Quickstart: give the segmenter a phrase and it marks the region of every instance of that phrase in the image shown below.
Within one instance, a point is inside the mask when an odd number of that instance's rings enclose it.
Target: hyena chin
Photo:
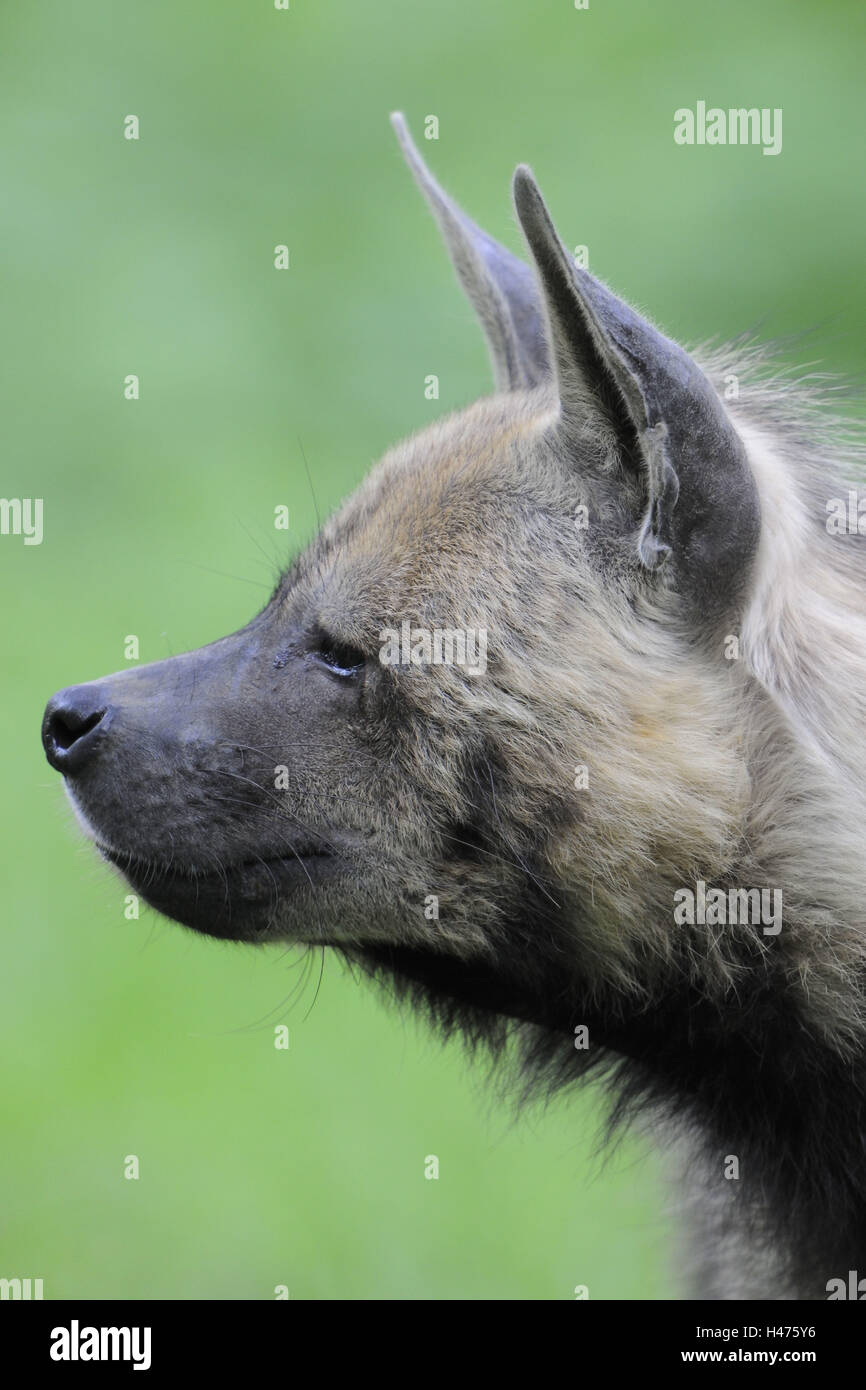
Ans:
[[[866,620],[864,547],[856,532],[831,535],[826,512],[860,458],[819,415],[807,391],[764,371],[759,353],[742,345],[696,361],[577,264],[559,240],[529,169],[517,168],[513,196],[533,269],[480,231],[434,182],[398,115],[393,124],[490,345],[497,393],[395,447],[284,576],[264,610],[241,631],[200,650],[62,691],[47,706],[44,744],[97,848],[159,912],[215,937],[328,945],[423,1008],[442,1028],[522,1059],[528,1091],[604,1073],[612,1089],[614,1118],[644,1116],[670,1151],[687,1220],[693,1296],[821,1299],[851,1270],[866,1269],[866,1097],[864,1093]],[[380,660],[383,631],[399,632],[486,633],[484,669],[424,658],[424,642],[404,659]],[[746,905],[765,894],[783,905],[770,932]],[[694,920],[675,916],[677,901],[701,888]],[[710,889],[733,908],[719,916]]]

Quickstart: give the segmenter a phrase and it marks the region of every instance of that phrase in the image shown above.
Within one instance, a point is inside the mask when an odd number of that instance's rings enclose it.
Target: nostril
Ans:
[[[79,770],[96,746],[96,731],[105,718],[107,707],[99,698],[99,692],[85,685],[60,692],[47,706],[42,724],[42,739],[46,755],[51,765],[66,775]]]
[[[101,722],[105,711],[98,711],[87,717],[83,717],[73,711],[58,710],[52,719],[50,732],[56,749],[67,751],[77,741],[81,739]]]

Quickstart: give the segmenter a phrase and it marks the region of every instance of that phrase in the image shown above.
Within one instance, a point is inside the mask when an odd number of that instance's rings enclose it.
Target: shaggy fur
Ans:
[[[392,450],[283,579],[267,608],[245,630],[207,649],[60,693],[46,712],[45,743],[98,847],[158,909],[200,930],[248,941],[286,939],[327,945],[425,1010],[444,1029],[505,1057],[518,1047],[529,1093],[602,1074],[611,1088],[615,1121],[642,1115],[684,1174],[676,1189],[689,1229],[695,1297],[825,1298],[828,1281],[866,1268],[866,1078],[862,747],[866,720],[866,626],[862,540],[827,534],[826,501],[845,496],[859,454],[827,443],[832,431],[805,388],[772,376],[755,348],[703,354],[703,369],[567,259],[527,171],[518,174],[516,200],[538,277],[477,229],[433,182],[399,121],[398,132],[490,342],[498,392]],[[456,666],[382,666],[380,631],[403,623],[489,631],[487,672],[475,677]],[[785,915],[777,936],[754,924],[677,926],[674,894],[701,881],[718,888],[781,888]],[[722,402],[729,374],[739,377],[739,400]],[[589,1048],[574,1046],[577,1027],[589,1028]]]

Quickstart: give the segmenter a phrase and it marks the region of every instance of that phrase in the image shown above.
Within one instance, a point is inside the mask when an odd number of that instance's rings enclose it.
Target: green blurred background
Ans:
[[[817,329],[793,354],[840,373],[863,375],[863,7],[854,3],[602,3],[439,0],[430,6],[389,0],[292,0],[288,13],[258,2],[47,0],[6,8],[0,22],[2,154],[3,496],[45,498],[44,544],[1,536],[4,714],[1,1192],[0,1277],[43,1277],[46,1297],[268,1298],[284,1283],[294,1298],[567,1299],[583,1283],[593,1298],[670,1298],[678,1288],[658,1162],[632,1139],[603,1167],[594,1155],[603,1108],[592,1091],[519,1119],[487,1089],[483,1075],[326,960],[290,1003],[305,966],[292,952],[255,951],[198,939],[148,913],[126,922],[122,888],[81,840],[38,742],[41,707],[54,689],[122,667],[126,634],[139,636],[142,661],[199,645],[241,625],[266,598],[287,541],[272,525],[275,505],[291,507],[291,550],[315,530],[315,511],[300,452],[306,451],[320,513],[332,509],[390,441],[490,389],[484,346],[386,122],[390,108],[404,108],[419,139],[426,115],[439,116],[439,140],[423,148],[445,183],[496,236],[519,248],[507,187],[515,162],[531,161],[567,242],[589,245],[590,266],[686,341],[758,326],[768,336]],[[771,159],[755,148],[677,148],[672,137],[675,108],[707,104],[784,108],[784,152]],[[291,270],[273,269],[275,244],[289,244]],[[273,1025],[289,1025],[291,1049],[275,1051]],[[424,399],[424,376],[440,375],[441,400]],[[139,1155],[141,1179],[124,1180],[125,1155]],[[127,374],[140,375],[140,400],[123,399]],[[425,1155],[440,1157],[440,1180],[424,1180]],[[122,138],[126,115],[140,117],[140,140]]]

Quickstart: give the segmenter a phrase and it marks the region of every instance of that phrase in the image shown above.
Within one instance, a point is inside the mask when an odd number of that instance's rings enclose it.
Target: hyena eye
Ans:
[[[334,638],[326,632],[319,631],[311,645],[311,654],[333,674],[342,678],[348,678],[357,675],[365,663],[365,656],[361,651]]]

